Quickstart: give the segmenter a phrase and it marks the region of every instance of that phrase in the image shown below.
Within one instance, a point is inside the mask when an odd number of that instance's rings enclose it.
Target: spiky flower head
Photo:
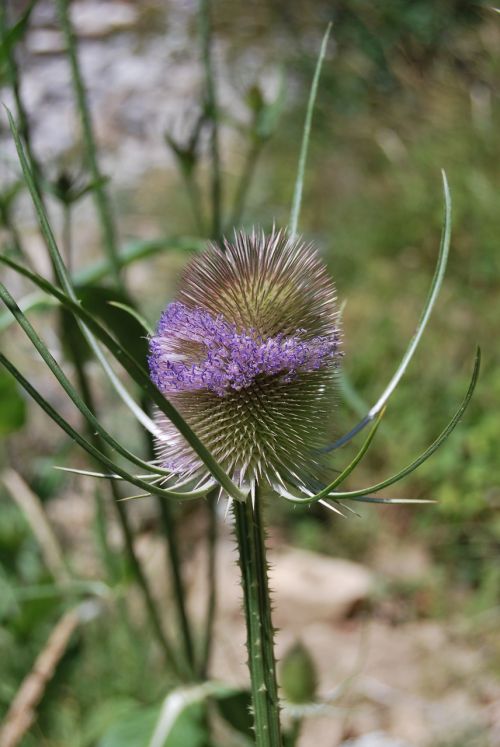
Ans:
[[[304,483],[305,477],[316,464],[315,452],[322,444],[331,410],[339,355],[339,334],[334,285],[314,248],[288,236],[284,231],[274,231],[269,235],[254,231],[250,234],[236,233],[233,241],[224,241],[222,245],[211,244],[189,264],[182,278],[177,299],[166,308],[150,341],[149,365],[152,379],[160,390],[176,407],[226,471],[241,485],[251,485],[256,481]],[[163,436],[157,440],[157,454],[162,466],[181,476],[203,477],[205,468],[195,452],[167,419],[158,414],[158,424]]]

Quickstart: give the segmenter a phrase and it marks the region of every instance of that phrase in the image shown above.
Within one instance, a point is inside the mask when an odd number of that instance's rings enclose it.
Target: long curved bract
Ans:
[[[318,493],[312,496],[297,496],[283,489],[277,489],[280,495],[290,502],[305,505],[313,503],[321,499],[330,499],[335,501],[339,499],[357,499],[377,492],[401,480],[415,470],[431,456],[442,444],[448,437],[460,421],[472,397],[479,375],[481,355],[478,347],[473,371],[467,392],[459,407],[453,417],[435,441],[416,459],[396,474],[379,483],[360,490],[341,492],[332,492],[330,485]]]
[[[352,429],[346,434],[322,450],[325,453],[335,450],[349,442],[367,425],[374,420],[377,415],[384,407],[402,378],[417,348],[423,333],[426,327],[440,291],[446,268],[449,252],[451,233],[451,219],[452,203],[446,173],[442,171],[444,202],[445,206],[439,253],[435,271],[429,292],[417,328],[395,373],[382,394],[364,418]]]

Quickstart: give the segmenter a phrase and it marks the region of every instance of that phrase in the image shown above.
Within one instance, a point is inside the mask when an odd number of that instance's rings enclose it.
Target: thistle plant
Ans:
[[[216,494],[227,499],[232,509],[241,569],[256,745],[260,747],[279,747],[283,744],[273,642],[273,630],[265,544],[264,502],[279,497],[296,504],[320,503],[339,514],[350,511],[349,502],[383,503],[427,502],[381,497],[377,493],[408,475],[431,456],[457,425],[471,398],[479,372],[479,351],[467,394],[445,429],[417,459],[380,483],[353,490],[340,489],[372,444],[390,397],[408,367],[430,317],[443,280],[450,245],[451,197],[443,174],[445,207],[443,229],[436,270],[418,327],[396,372],[373,407],[357,425],[333,443],[328,443],[337,379],[342,356],[340,321],[334,285],[316,249],[297,234],[312,115],[329,29],[322,45],[310,94],[289,227],[266,233],[258,228],[221,238],[220,170],[214,170],[213,240],[186,266],[176,299],[166,307],[153,333],[138,311],[122,303],[121,308],[142,323],[149,338],[149,372],[79,300],[72,277],[63,261],[41,196],[37,171],[24,145],[12,114],[8,116],[24,176],[58,282],[52,283],[10,257],[2,256],[1,261],[31,282],[73,316],[89,346],[118,395],[155,441],[155,459],[147,460],[133,453],[102,425],[88,399],[81,397],[6,287],[0,283],[1,299],[87,422],[93,438],[81,434],[50,403],[2,352],[0,361],[50,417],[106,471],[86,473],[115,483],[125,482],[141,490],[141,496],[155,495],[162,500],[189,501]],[[154,624],[169,661],[184,681],[200,678],[189,639],[188,621],[184,618],[187,661],[180,661],[174,644],[165,635],[151,599],[146,595]],[[353,460],[332,478],[328,454],[348,442],[369,424],[373,425]],[[140,406],[116,372],[110,354],[140,389],[142,398],[155,408],[152,415]],[[119,263],[110,231],[106,235],[111,268],[119,282]],[[216,118],[212,124],[212,158],[218,159]],[[210,113],[216,112],[214,88],[209,85]],[[211,68],[209,47],[205,47],[205,61],[209,75]]]
[[[212,245],[190,263],[184,275],[176,301],[167,307],[150,342],[149,372],[156,386],[176,407],[236,483],[251,493],[264,481],[271,484],[299,483],[305,487],[317,460],[312,457],[314,449],[321,446],[333,394],[340,351],[334,288],[321,261],[312,248],[297,240],[290,240],[284,231],[274,231],[269,237],[255,230],[251,235],[239,233],[221,246]],[[182,476],[208,480],[211,476],[196,453],[166,418],[157,416],[160,433],[157,439],[157,454],[162,466]]]

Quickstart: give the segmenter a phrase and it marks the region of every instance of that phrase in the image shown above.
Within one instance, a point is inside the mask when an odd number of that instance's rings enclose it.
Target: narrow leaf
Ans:
[[[290,235],[292,239],[296,237],[298,229],[298,223],[301,206],[304,180],[306,161],[311,129],[312,119],[317,93],[320,75],[332,26],[329,22],[323,38],[311,86],[309,98],[304,125],[301,148],[299,156],[298,167],[290,217]]]
[[[141,313],[127,304],[115,301],[108,301],[109,305],[122,310],[129,314],[131,316],[141,325],[148,335],[154,335],[154,330],[150,324]]]
[[[426,327],[439,294],[446,269],[449,251],[451,234],[451,214],[452,206],[450,193],[446,173],[442,171],[444,198],[445,208],[438,260],[428,296],[415,333],[411,339],[407,349],[394,375],[378,400],[365,417],[350,431],[325,449],[325,452],[334,450],[347,443],[370,422],[371,422],[385,405],[402,378],[417,348],[423,333]]]
[[[472,397],[477,381],[479,373],[481,355],[478,347],[475,360],[474,368],[468,390],[460,406],[451,420],[435,441],[416,459],[399,472],[384,481],[360,490],[344,492],[331,492],[327,497],[335,500],[340,499],[352,499],[377,492],[401,480],[415,470],[433,454],[449,436],[461,419]],[[295,496],[283,489],[276,490],[285,498],[291,502],[307,505],[325,497],[324,490],[313,496],[301,497]]]
[[[89,423],[92,429],[99,433],[104,440],[116,451],[133,463],[154,473],[169,476],[170,472],[153,466],[138,457],[120,444],[101,424],[84,402],[46,346],[38,335],[9,292],[1,282],[0,285],[0,297],[41,356],[44,361],[70,398]]]

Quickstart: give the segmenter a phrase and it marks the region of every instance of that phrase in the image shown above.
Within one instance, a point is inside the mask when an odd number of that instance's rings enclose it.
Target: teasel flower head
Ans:
[[[167,306],[150,341],[149,367],[152,379],[160,390],[175,406],[219,462],[239,485],[252,487],[255,482],[307,485],[308,475],[317,472],[319,447],[324,444],[326,424],[330,421],[340,352],[340,337],[334,285],[315,249],[301,240],[289,238],[286,232],[274,230],[269,236],[255,230],[250,234],[236,233],[232,241],[225,240],[221,245],[210,244],[206,250],[191,261],[184,273],[176,300]],[[162,435],[157,440],[157,455],[160,465],[183,477],[205,478],[205,467],[186,441],[163,415],[157,414],[157,421]]]

